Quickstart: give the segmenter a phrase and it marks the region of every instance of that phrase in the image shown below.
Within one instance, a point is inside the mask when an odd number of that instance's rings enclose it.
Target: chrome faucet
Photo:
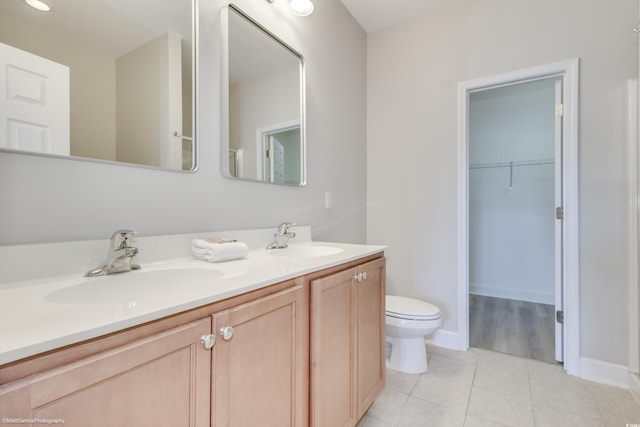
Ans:
[[[266,247],[266,249],[277,249],[286,248],[288,244],[289,239],[296,237],[296,233],[291,231],[290,232],[290,227],[295,226],[295,223],[291,222],[284,222],[279,225],[277,231],[274,235],[274,240],[271,244]]]
[[[112,234],[109,249],[105,263],[99,267],[85,273],[85,277],[90,277],[123,272],[140,269],[139,265],[132,262],[134,256],[138,253],[138,249],[129,245],[129,238],[138,232],[131,230],[119,230]]]

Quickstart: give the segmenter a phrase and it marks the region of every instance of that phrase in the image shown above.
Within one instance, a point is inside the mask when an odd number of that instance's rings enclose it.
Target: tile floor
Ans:
[[[568,427],[579,426],[626,427],[632,424],[640,425],[640,407],[628,391],[583,380],[566,374],[561,366],[516,357],[479,349],[461,352],[428,346],[429,372],[421,375],[411,375],[388,370],[386,387],[357,426],[362,427],[498,427],[506,426],[521,427]]]

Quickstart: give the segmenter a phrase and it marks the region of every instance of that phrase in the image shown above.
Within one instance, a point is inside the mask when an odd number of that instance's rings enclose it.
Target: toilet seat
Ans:
[[[411,298],[398,296],[388,295],[386,297],[386,310],[385,314],[390,317],[407,320],[426,321],[439,319],[441,317],[440,310],[435,306],[427,302]]]

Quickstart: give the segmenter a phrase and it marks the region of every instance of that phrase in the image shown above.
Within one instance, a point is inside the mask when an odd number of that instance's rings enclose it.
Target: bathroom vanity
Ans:
[[[384,331],[385,262],[383,246],[333,244],[306,241],[281,250],[252,249],[246,259],[214,264],[185,259],[144,265],[141,270],[78,284],[64,280],[52,287],[43,279],[0,287],[0,301],[23,285],[33,294],[44,280],[45,297],[34,296],[33,308],[47,311],[50,304],[72,307],[58,312],[40,327],[58,336],[49,343],[18,339],[19,333],[4,336],[15,342],[0,347],[0,416],[8,418],[62,420],[69,426],[153,425],[188,426],[355,426],[385,384]],[[134,277],[144,286],[145,275],[158,282],[155,297],[140,296],[129,290],[126,298],[107,299],[99,288],[102,284],[113,285],[116,293],[121,291],[118,282],[126,280],[126,287],[135,287]],[[29,321],[10,318],[11,326],[29,333]],[[90,292],[82,294],[88,285],[109,303],[93,300]],[[79,316],[71,323],[63,316]],[[102,325],[96,326],[94,321],[102,316]],[[175,284],[160,283],[167,277]]]

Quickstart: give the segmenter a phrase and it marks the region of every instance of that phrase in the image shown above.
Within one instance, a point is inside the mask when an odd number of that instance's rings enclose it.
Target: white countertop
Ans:
[[[12,280],[0,283],[0,365],[67,345],[72,344],[195,308],[286,280],[384,251],[385,246],[302,241],[288,245],[293,249],[303,246],[320,246],[337,248],[338,253],[307,258],[287,256],[287,249],[269,250],[262,248],[252,248],[244,259],[215,263],[197,260],[189,256],[174,259],[143,263],[140,270],[106,276],[87,278],[77,273],[24,280]]]

